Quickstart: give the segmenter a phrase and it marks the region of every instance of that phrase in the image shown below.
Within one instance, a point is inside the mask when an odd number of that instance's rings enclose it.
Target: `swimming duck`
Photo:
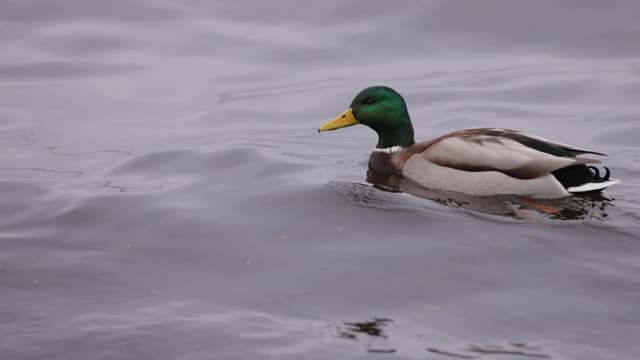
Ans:
[[[610,170],[605,167],[602,177],[599,169],[589,164],[601,163],[597,160],[578,156],[583,154],[606,155],[601,153],[564,144],[514,130],[495,128],[478,128],[455,131],[432,140],[415,143],[414,132],[405,101],[397,91],[385,86],[367,87],[358,93],[347,110],[335,119],[321,126],[319,132],[329,131],[360,124],[367,126],[378,134],[378,142],[369,159],[369,168],[383,174],[398,175],[428,189],[452,191],[478,196],[507,195],[519,195],[534,198],[561,198],[577,193],[600,191],[620,181],[610,177]]]

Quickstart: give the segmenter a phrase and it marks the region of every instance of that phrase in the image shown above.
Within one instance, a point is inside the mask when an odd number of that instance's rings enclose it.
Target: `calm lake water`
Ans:
[[[638,1],[414,1],[328,0],[324,1],[0,0],[0,358],[9,360],[216,359],[524,359],[632,360],[640,358],[640,5]],[[364,126],[318,135],[317,126],[341,113],[361,87],[389,84],[405,95],[419,140],[467,127],[508,127],[607,153],[606,164],[624,182],[607,190],[602,198],[582,200],[563,216],[543,216],[525,210],[506,216],[453,202],[429,200],[403,193],[381,191],[367,183],[367,158],[377,138]]]

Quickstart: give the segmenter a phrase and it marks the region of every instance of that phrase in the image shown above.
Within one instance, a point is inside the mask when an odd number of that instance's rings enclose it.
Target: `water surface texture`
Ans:
[[[640,24],[639,1],[436,1],[328,0],[322,1],[0,0],[0,356],[3,360],[410,359],[529,359],[630,360],[640,358]],[[406,193],[383,191],[367,183],[367,159],[376,135],[363,126],[318,135],[317,126],[342,112],[362,87],[381,84],[392,86],[405,95],[419,140],[467,127],[508,127],[607,153],[606,164],[624,182],[607,190],[603,198],[584,200],[562,216],[539,216],[524,209],[516,216],[480,211],[471,204],[423,199]]]

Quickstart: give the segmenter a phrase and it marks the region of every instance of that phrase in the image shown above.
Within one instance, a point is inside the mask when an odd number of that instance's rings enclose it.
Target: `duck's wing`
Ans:
[[[563,147],[531,137],[529,144],[525,141],[519,141],[496,131],[487,131],[496,129],[472,129],[449,134],[429,142],[414,145],[414,149],[408,148],[413,156],[418,155],[430,162],[441,166],[469,172],[492,171],[500,172],[517,179],[531,179],[540,177],[559,169],[578,164],[593,163],[599,163],[598,160],[573,157],[575,152],[583,152],[587,151],[575,148],[570,152]]]
[[[537,136],[510,129],[488,128],[464,130],[460,133],[468,132],[475,133],[479,135],[488,135],[508,138],[516,141],[528,147],[557,156],[574,156],[584,154],[592,154],[606,156],[605,154],[563,143],[550,140]]]

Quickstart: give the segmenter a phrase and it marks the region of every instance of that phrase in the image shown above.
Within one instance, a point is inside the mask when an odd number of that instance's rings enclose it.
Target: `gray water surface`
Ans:
[[[640,3],[633,1],[414,1],[328,0],[324,1],[0,0],[0,358],[9,360],[214,359],[528,359],[630,360],[640,358],[640,24]],[[316,127],[342,112],[362,87],[380,84],[390,85],[405,95],[419,140],[467,127],[508,127],[607,153],[606,164],[622,183],[607,190],[602,199],[582,204],[568,216],[504,216],[375,188],[367,183],[367,158],[376,141],[374,133],[362,126],[319,135]]]

